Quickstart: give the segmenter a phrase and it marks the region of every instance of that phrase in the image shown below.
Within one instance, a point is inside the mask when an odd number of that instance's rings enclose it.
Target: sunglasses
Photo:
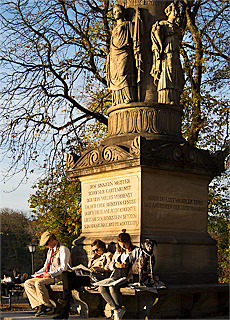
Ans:
[[[93,253],[94,253],[98,252],[99,249],[97,248],[93,250],[92,249]]]

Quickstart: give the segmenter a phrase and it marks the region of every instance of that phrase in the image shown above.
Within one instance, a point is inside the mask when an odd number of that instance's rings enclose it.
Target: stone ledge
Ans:
[[[131,102],[133,103],[125,104],[121,104],[113,106],[110,107],[107,111],[107,115],[108,115],[112,112],[123,109],[136,108],[151,108],[166,109],[173,110],[178,112],[182,114],[183,106],[178,106],[174,105],[157,103],[149,102]]]
[[[219,283],[215,284],[216,283],[212,283],[208,284],[192,284],[172,285],[168,285],[166,289],[164,288],[158,288],[158,293],[160,294],[164,294],[164,292],[174,291],[181,292],[193,292],[191,293],[198,292],[202,292],[207,290],[212,291],[219,292],[229,290],[229,284],[223,284]],[[127,295],[130,293],[130,295],[134,295],[140,293],[140,291],[137,292],[136,290],[128,287],[123,287],[125,288],[121,288],[121,292]],[[91,290],[86,287],[80,287],[77,291],[83,292],[87,292],[93,294],[98,294],[100,293],[96,290]],[[50,285],[50,289],[53,291],[63,291],[63,285]]]
[[[178,285],[170,285],[165,289],[158,289],[158,294],[144,291],[138,292],[134,289],[127,288],[122,288],[121,291],[123,295],[123,303],[126,307],[127,310],[125,318],[130,319],[142,319],[183,318],[199,318],[217,313],[227,314],[229,311],[229,285],[227,284],[209,283],[211,284]],[[105,309],[105,303],[98,291],[83,289],[79,290],[73,290],[74,304],[73,309],[79,306],[81,307],[80,314],[83,317],[95,317],[102,316],[102,310],[105,310],[107,316],[110,311]],[[51,285],[51,290],[55,292],[61,292],[64,286],[60,285]]]

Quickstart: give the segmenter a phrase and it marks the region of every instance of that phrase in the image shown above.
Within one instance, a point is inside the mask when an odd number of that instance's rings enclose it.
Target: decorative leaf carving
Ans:
[[[137,108],[121,109],[113,111],[109,116],[109,126],[108,128],[109,136],[125,134],[132,133],[148,133],[152,134],[155,133],[164,135],[169,134],[175,136],[181,136],[181,118],[180,113],[174,110],[170,109],[161,109],[145,107],[139,107]]]

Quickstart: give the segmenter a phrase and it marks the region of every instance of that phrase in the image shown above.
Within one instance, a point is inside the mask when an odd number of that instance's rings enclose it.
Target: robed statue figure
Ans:
[[[114,5],[113,12],[114,16],[117,21],[117,24],[113,30],[111,36],[110,51],[107,57],[106,64],[107,85],[112,92],[112,105],[124,104],[137,101],[137,83],[140,79],[139,74],[141,61],[140,52],[140,45],[138,24],[140,16],[136,15],[135,22],[125,20],[124,9],[121,5]]]
[[[150,73],[154,79],[154,82],[157,87],[158,95],[158,103],[175,105],[179,105],[180,97],[184,84],[184,77],[179,55],[179,44],[181,40],[181,32],[179,27],[174,22],[179,11],[173,2],[165,10],[166,16],[169,18],[166,20],[158,21],[152,26],[151,37],[152,41],[153,61],[152,69]]]

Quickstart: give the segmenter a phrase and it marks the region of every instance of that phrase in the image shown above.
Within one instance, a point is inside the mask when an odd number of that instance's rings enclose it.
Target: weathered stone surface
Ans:
[[[176,141],[180,143],[185,142],[181,135],[181,121],[182,107],[172,107],[168,105],[155,105],[148,103],[131,103],[126,105],[123,104],[118,106],[109,108],[108,113],[109,117],[108,124],[108,136],[105,140],[106,144],[113,138],[112,144],[119,143],[119,137],[126,136],[126,139],[135,134],[140,135],[152,140],[161,137],[162,142],[163,140],[174,142]]]
[[[156,86],[150,74],[152,67],[152,63],[153,57],[151,47],[152,47],[151,34],[151,29],[153,24],[158,20],[162,20],[166,18],[164,10],[169,3],[166,1],[159,0],[157,1],[137,0],[133,1],[125,0],[119,0],[118,3],[122,5],[126,8],[126,20],[135,22],[135,16],[138,9],[141,22],[141,30],[139,42],[140,48],[140,55],[141,61],[139,65],[142,71],[140,75],[141,80],[137,85],[137,91],[138,101],[145,102],[157,102],[157,95]]]
[[[158,242],[158,246],[155,251],[157,262],[155,268],[156,273],[167,283],[189,283],[216,282],[217,278],[216,242],[210,238],[207,232],[207,208],[209,176],[203,176],[186,173],[171,172],[167,170],[158,170],[147,167],[136,166],[138,167],[111,171],[79,177],[82,187],[82,231],[80,245],[84,244],[84,249],[88,257],[92,255],[90,244],[95,238],[101,238],[108,244],[116,241],[117,234],[124,228],[131,234],[136,245],[140,245],[141,238],[152,238]]]
[[[175,318],[186,319],[191,318],[198,319],[210,317],[216,314],[222,315],[221,319],[227,319],[229,312],[229,289],[228,284],[204,284],[196,285],[169,285],[167,289],[158,289],[158,295],[146,292],[136,292],[135,290],[128,288],[122,288],[121,290],[123,297],[123,303],[126,307],[125,319],[171,319]],[[76,307],[81,317],[100,317],[106,315],[106,317],[111,317],[111,310],[105,303],[99,292],[90,290],[80,290],[78,293],[75,289],[73,292],[74,298],[74,304],[71,309],[76,313]],[[63,289],[62,285],[50,285],[55,302],[61,293]]]
[[[123,141],[121,145],[100,145],[100,147],[92,149],[83,153],[81,157],[77,157],[72,154],[67,154],[67,171],[70,176],[75,177],[96,173],[141,165],[149,166],[153,168],[187,172],[190,173],[202,174],[210,176],[210,180],[216,175],[220,174],[224,169],[224,152],[218,152],[214,154],[210,154],[207,150],[202,150],[194,147],[190,147],[187,143],[180,144],[176,143],[167,143],[158,145],[154,140],[148,140],[140,135],[131,140]]]
[[[98,148],[91,149],[83,153],[80,157],[72,154],[67,154],[67,172],[73,178],[79,178],[82,186],[82,235],[74,242],[76,254],[74,258],[76,263],[86,263],[91,256],[91,243],[98,237],[114,248],[117,236],[124,227],[131,234],[134,244],[139,245],[143,237],[157,240],[155,271],[166,284],[207,283],[217,283],[217,257],[216,242],[207,234],[207,215],[208,183],[224,170],[224,151],[211,154],[207,151],[192,147],[183,138],[181,132],[181,119],[183,108],[179,103],[179,96],[183,86],[183,80],[179,58],[179,29],[174,23],[175,17],[170,15],[174,6],[169,7],[169,19],[165,17],[164,9],[169,5],[169,1],[135,0],[119,0],[126,7],[126,21],[120,7],[116,6],[115,15],[119,22],[112,35],[111,51],[106,64],[109,86],[113,95],[113,104],[108,111],[108,135]],[[188,311],[194,303],[194,296],[187,292],[179,303]],[[159,41],[169,43],[170,51],[158,52],[159,58],[152,55],[152,43],[155,55]],[[156,35],[157,26],[167,32]],[[134,59],[136,63],[136,73],[132,70]],[[166,41],[162,34],[173,36]],[[153,79],[159,70],[160,73],[154,83]],[[122,46],[117,51],[116,43]],[[158,60],[161,69],[156,69]],[[122,66],[120,70],[115,70],[118,65]],[[175,302],[175,310],[179,309]],[[154,77],[150,75],[151,68]],[[179,317],[183,314],[180,309]],[[157,99],[156,84],[158,89]],[[175,297],[170,297],[171,302]]]
[[[111,35],[110,51],[107,57],[105,68],[106,69],[108,89],[109,87],[112,92],[112,104],[117,105],[123,103],[129,103],[137,100],[136,90],[137,86],[136,72],[135,65],[137,64],[139,51],[139,47],[137,44],[137,40],[140,36],[140,32],[135,28],[135,24],[125,19],[125,12],[124,8],[120,4],[116,4],[113,9],[113,13],[116,20],[117,20],[117,24],[114,28]]]
[[[180,29],[174,22],[179,12],[175,4],[171,3],[166,7],[165,12],[167,16],[167,20],[157,21],[152,27],[151,33],[153,57],[153,65],[150,73],[152,76],[157,87],[158,97],[158,103],[164,103],[172,105],[179,105],[180,99],[180,94],[182,93],[185,81],[180,60],[180,52],[179,45],[182,38],[182,34]]]

